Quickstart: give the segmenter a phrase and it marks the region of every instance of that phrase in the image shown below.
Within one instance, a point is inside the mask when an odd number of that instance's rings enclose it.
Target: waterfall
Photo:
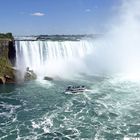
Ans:
[[[46,75],[59,75],[63,76],[67,74],[68,75],[79,71],[83,72],[85,65],[83,62],[84,57],[92,52],[93,45],[92,41],[82,40],[80,41],[17,41],[15,42],[16,46],[16,67],[23,72],[24,72],[27,67],[28,67],[33,70],[37,73],[38,77],[42,77]]]

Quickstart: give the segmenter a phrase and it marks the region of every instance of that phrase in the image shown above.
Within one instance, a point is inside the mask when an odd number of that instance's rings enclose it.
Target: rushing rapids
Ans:
[[[70,68],[73,67],[72,69],[81,69],[80,65],[83,65],[80,62],[80,60],[84,59],[84,57],[92,52],[93,45],[94,44],[90,41],[81,40],[81,41],[35,41],[16,41],[16,59],[17,63],[16,64],[17,68],[23,71],[28,67],[29,67],[34,70],[37,74],[37,75],[41,77],[46,75],[47,74],[55,75],[57,72],[57,74],[61,74],[62,70],[63,72],[65,71],[66,72],[67,70],[72,71]]]

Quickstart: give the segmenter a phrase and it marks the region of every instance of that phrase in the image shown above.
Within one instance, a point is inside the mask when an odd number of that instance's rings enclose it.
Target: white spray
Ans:
[[[109,25],[109,29],[108,33],[105,34],[104,37],[99,40],[96,41],[95,46],[94,54],[93,54],[87,59],[93,64],[88,66],[92,66],[93,67],[89,68],[96,72],[108,74],[121,73],[129,75],[136,75],[140,74],[140,9],[140,1],[138,0],[124,0],[123,2],[122,0],[122,4],[118,9],[117,14],[113,19],[111,24],[107,24]]]

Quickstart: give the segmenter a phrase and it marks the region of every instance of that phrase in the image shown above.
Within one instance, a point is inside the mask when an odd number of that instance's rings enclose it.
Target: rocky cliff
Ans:
[[[0,83],[14,83],[16,78],[15,77],[15,69],[13,67],[15,56],[14,42],[12,34],[8,33],[9,34],[0,34]]]

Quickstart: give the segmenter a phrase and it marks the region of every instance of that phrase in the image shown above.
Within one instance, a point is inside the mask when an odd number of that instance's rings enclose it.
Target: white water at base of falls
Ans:
[[[45,76],[54,76],[67,77],[72,75],[78,72],[82,72],[86,71],[86,65],[83,60],[86,56],[92,52],[93,48],[93,42],[91,41],[82,40],[80,41],[31,41],[16,41],[16,67],[21,71],[24,73],[27,67],[28,67],[34,71],[37,75],[37,76],[42,78]]]

